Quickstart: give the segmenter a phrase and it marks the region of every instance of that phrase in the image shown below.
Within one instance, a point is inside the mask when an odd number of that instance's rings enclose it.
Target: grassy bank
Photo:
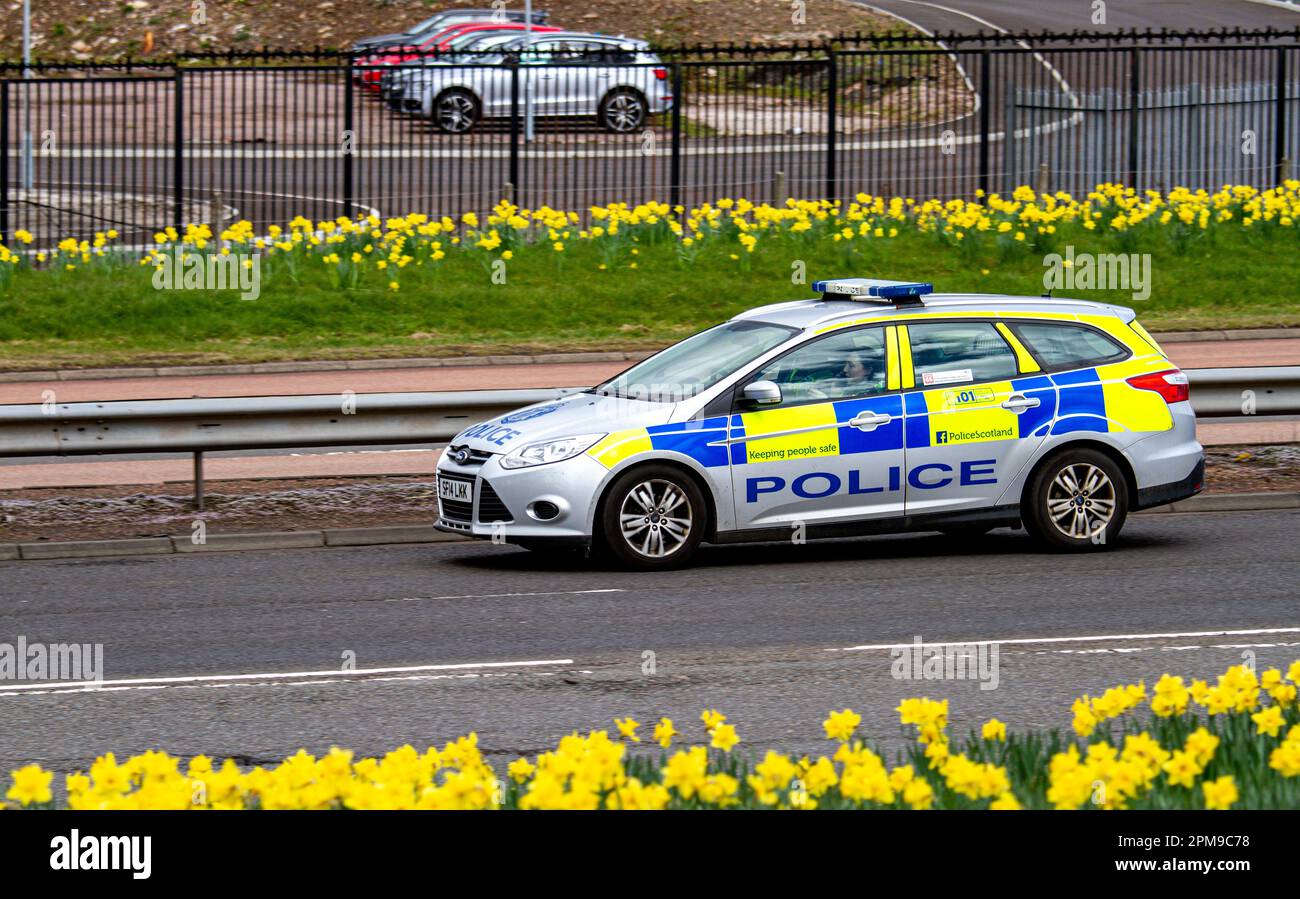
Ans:
[[[988,197],[977,203],[892,201],[864,196],[843,205],[803,202],[775,208],[728,200],[675,214],[663,204],[601,207],[584,214],[502,207],[486,219],[432,220],[417,215],[383,221],[297,222],[257,239],[244,222],[216,238],[202,225],[182,235],[162,233],[155,253],[143,258],[113,248],[112,234],[41,257],[0,251],[0,369],[124,365],[647,348],[663,345],[754,305],[809,296],[813,279],[851,275],[934,281],[937,290],[1040,295],[1047,254],[1150,254],[1150,298],[1138,302],[1130,289],[1059,290],[1055,294],[1134,306],[1149,329],[1169,330],[1300,325],[1300,181],[1285,188],[1263,194],[1235,187],[1211,196],[1174,191],[1162,198],[1104,186],[1085,198],[1037,197],[1025,187],[1012,198]],[[243,301],[236,290],[155,289],[155,268],[176,253],[211,254],[220,246],[236,254],[260,254],[260,295]]]

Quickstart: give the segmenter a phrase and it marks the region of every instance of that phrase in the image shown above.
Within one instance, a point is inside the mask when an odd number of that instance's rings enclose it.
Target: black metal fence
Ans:
[[[1287,177],[1300,141],[1300,32],[1238,32],[1209,34],[948,36],[933,41],[855,36],[826,45],[678,48],[648,59],[569,54],[549,61],[417,58],[385,66],[322,51],[101,66],[41,64],[24,76],[11,65],[0,76],[0,240],[30,231],[37,247],[115,229],[128,244],[147,244],[162,226],[249,219],[258,231],[301,215],[317,220],[374,211],[381,215],[482,213],[504,197],[525,207],[571,210],[617,201],[692,205],[726,196],[769,202],[872,194],[951,198],[1029,186],[1080,193],[1105,180],[1143,188],[1216,188],[1227,182],[1267,187]]]

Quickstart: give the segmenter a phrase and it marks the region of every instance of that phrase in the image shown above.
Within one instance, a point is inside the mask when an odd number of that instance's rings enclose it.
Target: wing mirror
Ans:
[[[779,404],[782,400],[781,389],[777,384],[769,380],[758,380],[745,385],[742,394],[744,399],[751,401],[757,405],[772,405]]]

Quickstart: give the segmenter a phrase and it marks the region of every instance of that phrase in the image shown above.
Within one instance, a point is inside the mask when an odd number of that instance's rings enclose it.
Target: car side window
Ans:
[[[750,377],[747,381],[768,380],[777,384],[782,390],[781,407],[817,402],[863,397],[883,392],[886,388],[886,357],[884,327],[873,327],[836,333],[814,340],[774,361]]]
[[[1129,350],[1102,333],[1081,325],[1035,322],[1031,323],[1019,323],[1011,326],[1014,333],[1038,358],[1047,370],[1056,370],[1084,367],[1118,361],[1128,356]]]
[[[550,63],[554,58],[558,49],[558,43],[553,41],[541,42],[530,45],[521,55],[520,60],[523,64],[534,65],[542,65]]]
[[[932,323],[909,324],[908,329],[913,366],[917,387],[925,387],[1007,379],[1018,375],[1017,361],[1013,351],[991,322],[939,322]]]

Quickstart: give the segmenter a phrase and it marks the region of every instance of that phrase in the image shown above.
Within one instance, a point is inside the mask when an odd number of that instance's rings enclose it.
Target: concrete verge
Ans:
[[[1257,492],[1234,494],[1212,494],[1200,495],[1174,504],[1169,508],[1174,512],[1252,511],[1295,509],[1300,508],[1300,493],[1282,492]]]
[[[399,525],[336,529],[328,529],[324,531],[325,546],[361,546],[391,544],[436,542],[463,542],[469,538],[436,530],[432,525]]]
[[[250,549],[289,549],[319,547],[325,544],[322,531],[285,532],[248,532],[206,535],[204,543],[195,544],[189,536],[175,536],[170,538],[173,551],[180,553],[230,551]]]
[[[467,542],[473,538],[437,531],[430,525],[395,525],[357,528],[328,529],[321,531],[264,532],[208,534],[204,545],[193,545],[189,536],[12,544],[0,544],[0,561],[53,559],[156,554],[410,544],[453,542]],[[1300,510],[1300,492],[1261,492],[1250,493],[1201,495],[1175,504],[1144,511],[1136,514]]]
[[[167,537],[137,538],[103,540],[67,541],[19,544],[20,558],[29,560],[96,557],[167,553],[172,552],[172,540]]]

